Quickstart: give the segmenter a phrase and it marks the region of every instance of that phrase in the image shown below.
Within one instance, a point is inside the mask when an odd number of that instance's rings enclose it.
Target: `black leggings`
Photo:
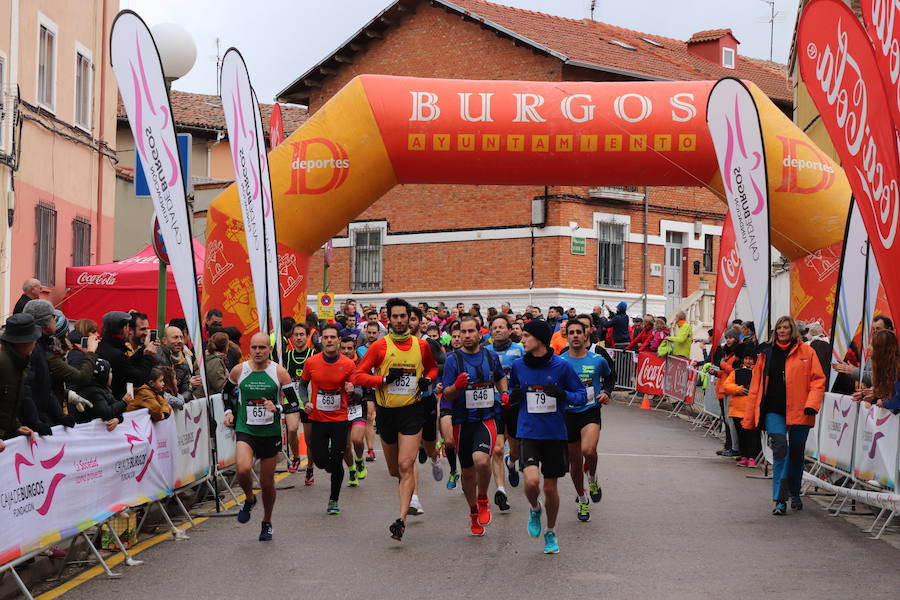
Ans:
[[[740,451],[742,458],[751,458],[756,459],[761,451],[761,443],[759,429],[746,429],[741,426],[741,418],[732,417],[737,432]]]
[[[331,475],[331,483],[330,500],[337,501],[339,497],[344,475],[343,458],[348,439],[349,425],[348,421],[330,422],[313,421],[310,442],[313,460],[316,467],[329,471]]]

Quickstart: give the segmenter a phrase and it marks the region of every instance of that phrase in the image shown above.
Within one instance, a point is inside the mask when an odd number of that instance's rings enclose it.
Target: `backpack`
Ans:
[[[664,338],[660,343],[658,347],[657,353],[659,357],[665,357],[673,353],[674,349],[674,343],[668,338]]]

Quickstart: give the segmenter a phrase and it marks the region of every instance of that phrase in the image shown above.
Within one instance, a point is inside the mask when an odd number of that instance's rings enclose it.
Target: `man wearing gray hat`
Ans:
[[[0,385],[0,440],[7,439],[20,435],[32,435],[32,430],[21,422],[20,417],[23,398],[24,375],[28,365],[30,356],[41,333],[32,316],[25,314],[17,314],[8,318],[0,340],[0,380],[5,385]]]
[[[91,381],[96,355],[97,339],[89,339],[84,362],[80,369],[76,369],[67,363],[59,339],[55,337],[60,312],[56,310],[50,302],[42,299],[28,301],[22,313],[31,315],[36,325],[41,328],[41,335],[32,354],[30,367],[26,379],[25,394],[32,399],[37,410],[40,421],[50,426],[62,424],[68,427],[74,426],[74,418],[70,415],[66,414],[63,407],[66,399],[66,386],[85,385]]]

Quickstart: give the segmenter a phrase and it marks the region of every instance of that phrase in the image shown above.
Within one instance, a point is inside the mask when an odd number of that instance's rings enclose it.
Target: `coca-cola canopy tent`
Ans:
[[[134,256],[114,263],[66,268],[66,285],[67,291],[60,308],[70,320],[88,318],[102,325],[102,315],[113,310],[136,310],[150,315],[150,327],[155,328],[157,323],[157,295],[159,271],[159,261],[150,245]],[[166,321],[184,316],[170,265],[167,269]],[[206,249],[194,239],[195,261],[199,286],[202,280]]]

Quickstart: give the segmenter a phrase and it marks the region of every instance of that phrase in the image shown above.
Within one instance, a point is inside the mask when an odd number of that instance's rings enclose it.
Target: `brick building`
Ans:
[[[334,260],[329,272],[330,291],[376,302],[398,293],[412,300],[480,302],[484,307],[508,301],[519,311],[527,304],[573,306],[583,311],[605,300],[608,305],[625,299],[637,314],[645,297],[649,313],[670,314],[678,307],[693,307],[695,321],[711,321],[711,292],[715,287],[715,260],[724,212],[723,203],[702,187],[656,187],[646,188],[410,185],[396,187],[371,206],[334,239]],[[730,75],[752,80],[786,113],[791,109],[791,94],[783,66],[740,56],[737,41],[728,29],[700,32],[686,42],[629,30],[589,20],[573,20],[476,0],[397,0],[340,47],[281,91],[277,99],[307,105],[311,115],[355,76],[366,73],[440,78],[557,81],[713,80]],[[321,289],[324,264],[319,252],[310,263],[309,293]]]

